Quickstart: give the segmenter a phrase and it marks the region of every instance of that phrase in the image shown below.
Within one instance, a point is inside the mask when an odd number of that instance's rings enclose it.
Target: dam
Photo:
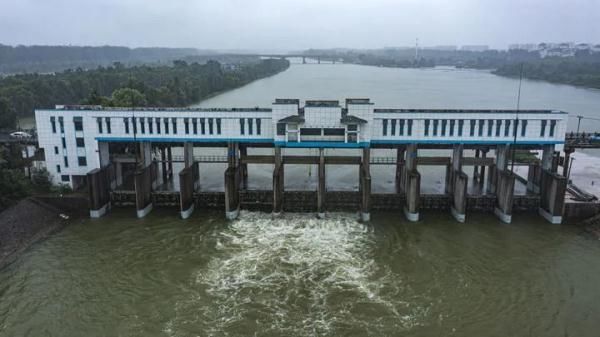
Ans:
[[[379,107],[368,98],[349,98],[344,101],[322,100],[275,99],[270,108],[113,108],[98,106],[58,106],[54,109],[35,110],[39,145],[44,151],[46,164],[55,184],[66,184],[74,188],[85,185],[89,191],[90,217],[101,217],[114,205],[135,205],[137,217],[144,217],[156,206],[178,206],[182,218],[188,218],[196,208],[223,207],[227,219],[236,219],[241,208],[258,209],[278,215],[282,212],[309,211],[323,217],[328,210],[356,209],[363,221],[368,221],[372,210],[401,210],[409,221],[419,221],[421,209],[448,209],[457,221],[464,223],[468,210],[493,211],[502,222],[511,223],[513,210],[534,210],[551,223],[561,223],[565,208],[571,148],[565,148],[568,113],[554,110],[441,109],[406,109]],[[315,191],[286,191],[285,165],[311,165],[317,168],[318,183]],[[352,165],[358,170],[358,191],[329,191],[326,185],[329,165]],[[444,195],[422,195],[420,166],[440,166],[445,168]],[[223,173],[224,192],[207,192],[200,189],[200,163],[216,163],[227,166]],[[395,194],[376,194],[371,191],[371,165],[383,165],[395,173]],[[267,164],[273,167],[271,190],[248,190],[248,168],[249,164]],[[515,153],[522,150],[541,152],[541,158],[524,162],[515,160]],[[206,155],[202,148],[226,147],[225,156]],[[419,150],[444,150],[448,156],[419,156]],[[516,175],[513,167],[527,165],[527,178]],[[515,195],[515,183],[524,182],[527,192],[523,195]],[[372,154],[383,149],[394,152],[393,156],[377,156]],[[250,154],[252,149],[268,149],[269,154]],[[294,149],[310,149],[309,154],[294,155]],[[174,173],[173,163],[183,163],[183,170]],[[466,172],[473,169],[473,181]],[[479,193],[468,193],[469,187]]]

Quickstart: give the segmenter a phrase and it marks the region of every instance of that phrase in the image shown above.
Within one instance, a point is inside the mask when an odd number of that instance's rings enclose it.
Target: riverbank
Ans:
[[[0,213],[0,269],[13,262],[18,255],[35,243],[46,238],[53,233],[61,230],[65,226],[70,223],[81,220],[87,212],[87,200],[80,197],[29,197]]]

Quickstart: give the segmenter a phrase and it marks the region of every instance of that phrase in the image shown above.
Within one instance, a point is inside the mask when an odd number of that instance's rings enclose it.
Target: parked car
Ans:
[[[28,133],[23,131],[16,131],[11,133],[10,132],[10,136],[14,138],[30,138],[32,137],[31,134]]]

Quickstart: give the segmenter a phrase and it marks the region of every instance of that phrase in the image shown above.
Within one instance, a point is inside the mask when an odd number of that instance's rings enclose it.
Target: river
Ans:
[[[547,225],[538,215],[516,214],[511,225],[502,224],[491,214],[469,214],[465,224],[456,223],[449,213],[424,212],[420,223],[408,223],[400,213],[373,213],[370,224],[358,223],[355,214],[335,213],[320,221],[311,214],[286,214],[277,220],[264,213],[242,212],[238,221],[226,222],[222,213],[197,210],[189,220],[179,220],[176,209],[157,209],[145,219],[135,219],[134,209],[117,209],[103,219],[77,222],[25,252],[18,260],[0,272],[0,336],[382,336],[597,336],[600,326],[600,243],[580,233],[576,227]],[[369,97],[380,106],[399,107],[514,108],[518,82],[480,71],[441,69],[392,69],[346,65],[294,65],[287,71],[201,102],[201,106],[268,106],[275,97],[322,98]],[[600,103],[600,91],[524,80],[522,108],[554,108],[592,116]],[[337,184],[355,184],[337,176]]]

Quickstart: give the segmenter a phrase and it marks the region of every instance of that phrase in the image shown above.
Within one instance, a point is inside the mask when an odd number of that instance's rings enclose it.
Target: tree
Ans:
[[[21,170],[1,168],[0,171],[0,209],[3,209],[13,204],[17,201],[29,195],[30,191],[30,186],[29,182]]]
[[[123,107],[129,107],[144,106],[147,104],[145,95],[139,91],[135,89],[129,88],[122,88],[114,91],[112,95],[112,102],[114,106]]]
[[[12,107],[7,99],[0,97],[0,129],[14,129],[16,125],[17,118],[15,110]]]

